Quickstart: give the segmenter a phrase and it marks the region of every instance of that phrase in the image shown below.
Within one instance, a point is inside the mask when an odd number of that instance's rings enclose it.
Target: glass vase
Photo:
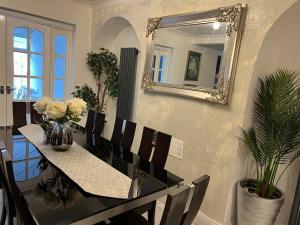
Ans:
[[[51,146],[56,150],[61,151],[65,151],[69,149],[72,146],[73,142],[73,135],[72,131],[67,122],[65,123],[59,123],[57,122],[54,127],[51,135],[50,142]]]

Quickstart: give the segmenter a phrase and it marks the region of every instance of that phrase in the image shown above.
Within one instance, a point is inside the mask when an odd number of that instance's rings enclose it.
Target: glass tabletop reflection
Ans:
[[[153,164],[140,158],[129,149],[125,149],[119,146],[113,145],[109,140],[85,131],[82,127],[76,125],[72,125],[74,141],[91,153],[128,177],[132,180],[131,188],[128,194],[128,199],[120,199],[98,196],[87,193],[74,182],[42,156],[32,143],[29,142],[24,136],[20,134],[16,127],[2,129],[1,133],[6,132],[6,141],[7,149],[13,160],[13,166],[15,179],[20,190],[24,196],[31,211],[39,224],[47,225],[60,224],[69,224],[94,215],[133,200],[144,197],[157,192],[177,185],[183,181],[183,179],[166,170],[155,167]]]

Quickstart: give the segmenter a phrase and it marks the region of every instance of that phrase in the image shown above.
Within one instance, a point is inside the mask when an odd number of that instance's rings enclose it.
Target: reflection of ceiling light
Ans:
[[[214,22],[213,25],[212,25],[214,30],[216,30],[220,29],[221,25],[219,22]]]

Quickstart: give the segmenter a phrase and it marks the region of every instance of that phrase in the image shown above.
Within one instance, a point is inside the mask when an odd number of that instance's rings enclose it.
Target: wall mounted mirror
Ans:
[[[147,53],[144,73],[141,86],[147,91],[154,91],[178,95],[207,100],[225,105],[229,100],[236,70],[239,49],[242,36],[244,23],[246,6],[239,4],[233,6],[204,12],[155,18],[148,19],[147,30]]]

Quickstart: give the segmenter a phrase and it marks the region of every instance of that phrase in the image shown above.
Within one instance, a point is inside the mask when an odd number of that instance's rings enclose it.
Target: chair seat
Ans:
[[[147,221],[143,216],[139,215],[134,212],[128,212],[130,213],[126,213],[119,216],[111,223],[108,225],[153,225]]]

